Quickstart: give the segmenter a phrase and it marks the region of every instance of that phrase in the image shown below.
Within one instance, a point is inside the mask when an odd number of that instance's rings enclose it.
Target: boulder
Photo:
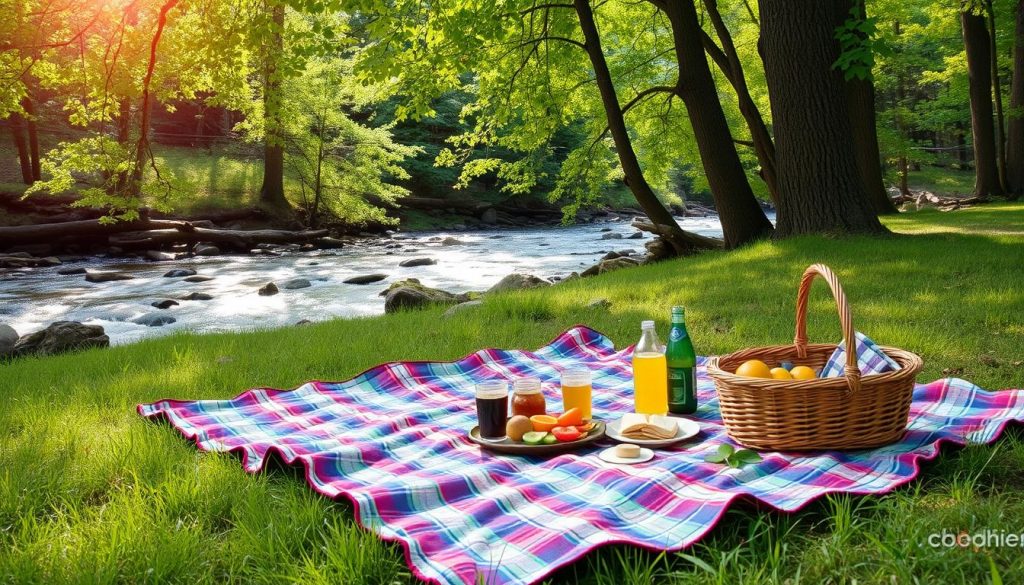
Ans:
[[[608,260],[603,260],[582,272],[580,276],[585,277],[593,276],[620,269],[639,265],[640,261],[627,257],[620,257]]]
[[[643,233],[638,231],[630,235],[627,239],[631,239],[636,240],[645,238]]]
[[[452,305],[470,300],[468,294],[456,294],[422,285],[417,279],[412,278],[394,283],[379,295],[385,296],[385,313],[392,313],[404,309],[416,309],[436,305]]]
[[[188,277],[196,275],[196,271],[191,269],[173,269],[164,274],[163,277],[168,278],[173,278]]]
[[[259,296],[272,296],[278,294],[279,290],[275,283],[271,282],[260,288],[258,292]]]
[[[62,268],[56,272],[60,275],[80,275],[88,273],[85,267],[69,267],[67,268]]]
[[[621,257],[623,255],[616,251],[611,251],[601,257],[601,260],[610,260]]]
[[[452,306],[444,312],[443,317],[446,318],[450,318],[460,312],[480,306],[484,303],[480,300],[473,300],[456,304]]]
[[[446,246],[463,245],[464,242],[456,238],[450,237],[446,237],[440,241],[441,246]]]
[[[48,256],[38,260],[37,263],[38,266],[58,266],[62,264],[62,261],[58,257],[54,256]]]
[[[194,254],[198,256],[202,256],[206,257],[211,256],[216,256],[221,254],[221,250],[217,246],[211,245],[201,244],[196,245],[194,250]]]
[[[213,299],[214,297],[208,294],[198,292],[194,292],[182,297],[182,300],[199,301],[208,301]]]
[[[51,355],[95,347],[108,347],[110,342],[102,327],[97,325],[85,325],[79,322],[67,321],[58,321],[41,330],[21,337],[14,346],[14,354],[19,355]]]
[[[520,290],[548,286],[552,283],[548,281],[532,275],[514,273],[505,277],[489,289],[486,293],[492,293],[513,290]]]
[[[315,241],[316,245],[324,249],[335,249],[344,247],[344,242],[342,240],[330,237],[322,237]]]
[[[620,233],[613,233],[609,232],[602,235],[600,240],[623,239],[623,235]]]
[[[399,266],[404,267],[415,267],[422,266],[433,265],[437,264],[437,260],[430,258],[414,258],[412,259],[405,260],[399,263]]]
[[[145,314],[131,321],[134,323],[151,327],[157,327],[176,322],[176,319],[170,315],[154,313],[148,313],[150,314]]]
[[[156,308],[165,310],[173,306],[176,306],[180,304],[178,301],[167,299],[164,300],[158,301],[151,303],[151,307],[152,306]]]
[[[300,251],[304,252],[308,252],[316,250],[317,248],[314,244],[310,243],[305,243],[300,246]]]
[[[86,271],[85,280],[92,283],[101,283],[115,281],[129,280],[135,278],[132,276],[127,274],[116,272],[90,272]]]
[[[11,326],[4,324],[0,324],[0,358],[13,354],[15,345],[19,339],[18,333]]]
[[[173,253],[166,252],[154,250],[150,250],[145,252],[144,256],[148,259],[154,261],[172,261],[177,259],[177,255]]]
[[[605,227],[598,230],[601,232],[611,232],[613,228],[609,227]]]
[[[211,276],[201,275],[192,275],[194,276],[189,276],[184,279],[185,282],[196,283],[206,282],[215,279]]]
[[[302,278],[294,278],[283,283],[282,287],[287,290],[293,290],[298,289],[307,288],[311,286],[311,282],[309,280]]]
[[[343,282],[347,284],[353,284],[362,285],[369,284],[381,281],[387,278],[387,274],[376,273],[376,274],[361,275],[344,280]]]
[[[645,259],[646,262],[653,262],[669,258],[673,256],[673,250],[670,244],[669,244],[659,237],[651,240],[646,243],[645,248],[647,252]]]

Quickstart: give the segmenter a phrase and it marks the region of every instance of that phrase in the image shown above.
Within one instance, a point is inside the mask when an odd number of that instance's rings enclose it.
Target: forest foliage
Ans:
[[[622,188],[623,173],[572,2],[446,0],[425,5],[407,0],[0,0],[0,118],[16,134],[42,123],[74,129],[73,137],[29,158],[39,169],[28,174],[28,196],[77,190],[81,205],[108,208],[114,218],[135,219],[142,204],[166,210],[173,193],[189,189],[152,155],[150,114],[193,104],[233,112],[230,137],[284,150],[284,170],[299,190],[288,194],[310,224],[328,215],[353,223],[387,221],[387,211],[409,193],[446,196],[448,188],[496,191],[508,197],[545,194],[572,216],[577,208],[599,202],[610,188]],[[873,82],[879,147],[888,183],[906,188],[907,169],[921,165],[971,167],[971,112],[961,12],[987,17],[993,41],[999,128],[1024,115],[1011,97],[1018,0],[871,0],[852,3],[847,19],[833,33],[841,51],[833,66],[847,78]],[[709,189],[689,111],[671,90],[680,76],[673,26],[662,3],[609,0],[591,4],[604,54],[644,177],[663,202]],[[748,182],[759,199],[772,200],[736,82],[714,53],[734,51],[749,102],[772,129],[772,106],[759,44],[762,23],[758,3],[751,0],[694,2],[718,97]]]

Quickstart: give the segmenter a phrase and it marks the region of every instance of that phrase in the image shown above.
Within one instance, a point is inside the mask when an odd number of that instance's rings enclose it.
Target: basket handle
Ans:
[[[800,358],[805,358],[807,354],[807,343],[806,322],[808,299],[811,285],[816,276],[822,277],[828,284],[835,299],[840,319],[846,350],[846,363],[844,372],[850,391],[860,391],[861,385],[861,374],[857,364],[856,341],[852,318],[848,303],[844,292],[836,276],[829,267],[823,264],[815,264],[808,267],[803,274],[800,282],[797,299],[796,328],[794,343],[797,354]]]

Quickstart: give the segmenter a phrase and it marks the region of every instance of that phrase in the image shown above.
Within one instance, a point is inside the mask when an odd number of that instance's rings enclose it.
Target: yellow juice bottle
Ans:
[[[668,410],[668,390],[667,365],[664,349],[655,331],[653,321],[643,321],[642,326],[642,335],[634,350],[632,363],[633,367],[635,411],[642,414],[666,414]]]

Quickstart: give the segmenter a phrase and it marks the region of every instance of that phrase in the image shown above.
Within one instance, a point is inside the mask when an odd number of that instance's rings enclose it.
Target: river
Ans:
[[[593,265],[607,251],[632,249],[641,254],[650,234],[641,239],[625,239],[638,232],[625,220],[580,225],[458,232],[397,233],[393,238],[367,239],[341,249],[284,253],[280,256],[228,255],[158,262],[135,259],[94,258],[61,267],[0,271],[0,322],[10,325],[23,335],[40,329],[55,321],[68,320],[103,326],[114,345],[181,331],[230,332],[289,325],[304,319],[312,321],[383,314],[383,298],[378,295],[392,282],[414,276],[427,285],[454,292],[483,291],[510,273],[521,272],[547,278],[562,277]],[[58,269],[79,266],[95,271],[118,271],[133,275],[133,280],[98,283],[85,282],[83,275],[58,275]],[[684,229],[711,236],[722,236],[718,217],[678,219]],[[279,285],[292,278],[307,278],[313,286],[268,296],[259,296],[256,291],[271,280]],[[162,275],[174,268],[186,268],[213,279],[194,284]],[[132,321],[152,312],[173,317],[176,322],[152,328]],[[367,285],[344,284],[344,279],[371,273],[387,274],[386,280]],[[399,267],[400,261],[424,257],[436,259],[434,266]],[[150,304],[165,299],[175,299],[181,304],[161,311]],[[212,300],[180,300],[193,291],[213,296]],[[460,244],[442,245],[444,238],[456,238]],[[608,234],[623,234],[623,239],[601,239]]]

